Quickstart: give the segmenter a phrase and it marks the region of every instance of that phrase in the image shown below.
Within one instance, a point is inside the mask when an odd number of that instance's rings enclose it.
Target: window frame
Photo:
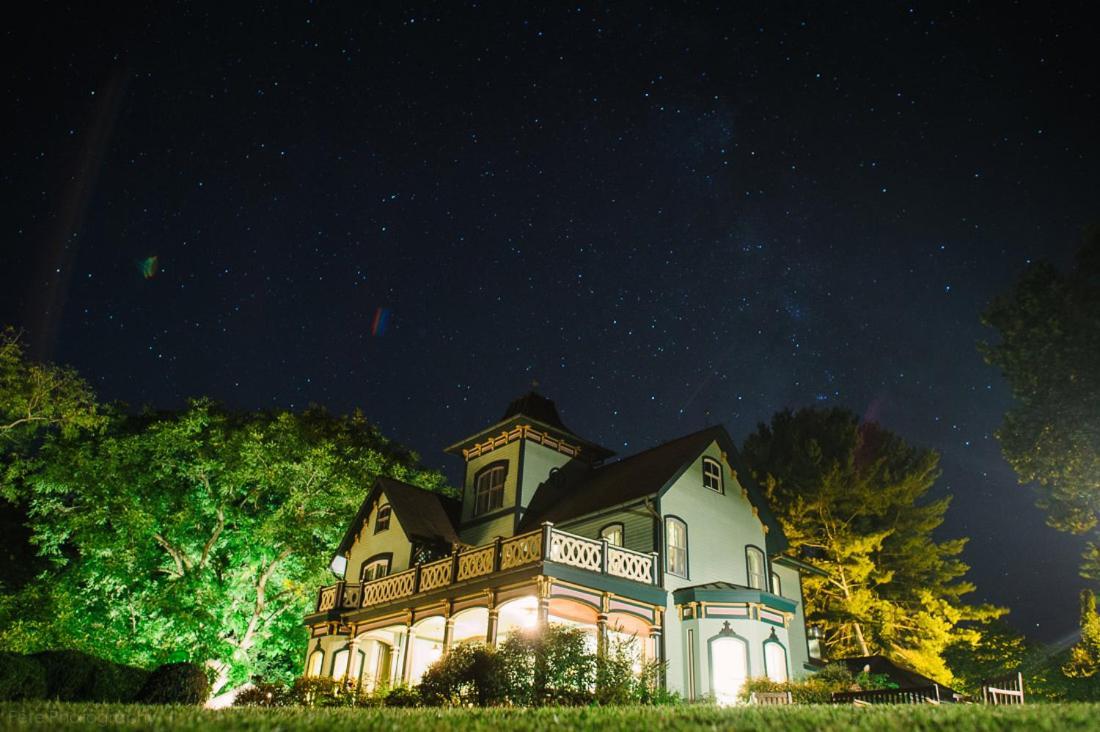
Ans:
[[[765,677],[774,682],[783,683],[790,681],[790,663],[789,654],[786,647],[778,638],[773,631],[772,635],[763,642],[762,656],[763,660]],[[779,679],[773,678],[771,669],[769,668],[768,657],[769,646],[775,646],[779,648],[783,658],[783,669],[784,679]]]
[[[770,574],[770,592],[775,595],[782,596],[782,579],[777,572],[773,569]]]
[[[392,518],[392,506],[388,502],[379,506],[375,514],[374,531],[374,535],[389,530]],[[385,515],[383,518],[383,511],[385,511]],[[384,525],[382,522],[384,517]]]
[[[746,545],[745,550],[746,572],[746,578],[748,587],[762,591],[769,592],[769,568],[766,555],[763,550],[754,545]],[[753,574],[751,566],[750,558],[754,553],[760,557],[761,563],[761,571],[759,575],[761,586],[753,585]]]
[[[689,535],[687,522],[678,516],[668,514],[664,519],[664,569],[666,573],[689,580],[690,570]],[[672,565],[673,554],[672,550],[670,525],[677,524],[683,528],[683,547],[675,547],[683,551],[683,573],[675,572]]]
[[[472,484],[472,497],[471,516],[476,517],[483,516],[504,508],[504,496],[508,471],[508,460],[489,463],[475,473]],[[499,469],[501,477],[498,486],[494,487],[492,483],[487,484],[484,492],[486,497],[484,509],[480,507],[481,488],[480,483],[484,476],[490,476]],[[499,502],[494,503],[494,493],[498,497]]]
[[[724,478],[721,463],[713,458],[705,455],[702,459],[702,465],[703,487],[720,495],[724,495]],[[717,487],[711,486],[708,482],[708,478],[716,478],[717,480]],[[708,466],[713,466],[717,471],[717,475],[708,474]]]
[[[598,538],[602,540],[606,539],[605,532],[617,530],[618,532],[618,543],[608,540],[609,544],[614,546],[623,547],[625,544],[625,525],[621,522],[612,522],[599,529]]]
[[[325,653],[319,644],[309,655],[307,659],[306,670],[305,676],[319,677],[323,675],[324,669]],[[320,653],[317,664],[317,673],[312,673],[314,665],[313,660]]]
[[[360,566],[359,577],[360,584],[362,584],[389,576],[392,570],[392,553],[381,553],[369,557],[362,562]],[[385,573],[369,580],[365,579],[365,575],[366,571],[370,566],[383,563],[384,561],[386,569]]]

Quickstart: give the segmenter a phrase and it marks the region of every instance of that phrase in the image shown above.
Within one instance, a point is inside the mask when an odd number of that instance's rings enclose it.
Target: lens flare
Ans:
[[[372,336],[380,337],[384,335],[388,327],[391,314],[390,309],[385,307],[377,307],[372,323],[371,332]]]
[[[139,263],[139,266],[143,277],[147,280],[152,279],[156,275],[158,268],[158,256],[154,255],[146,258]]]

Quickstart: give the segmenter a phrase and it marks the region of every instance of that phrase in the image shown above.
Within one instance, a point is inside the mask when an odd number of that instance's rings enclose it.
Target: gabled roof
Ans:
[[[768,527],[767,546],[768,554],[776,554],[787,547],[786,540],[760,489],[742,464],[734,443],[723,426],[714,426],[670,441],[632,456],[589,470],[572,480],[558,476],[552,477],[539,486],[521,523],[521,529],[531,528],[545,521],[559,522],[576,518],[608,508],[658,495],[675,482],[712,442],[717,442],[726,455],[731,466],[737,473],[737,480],[745,489],[751,504],[756,507],[760,520]]]
[[[455,526],[460,510],[460,504],[457,500],[387,477],[379,477],[372,486],[355,517],[349,526],[337,550],[337,555],[344,555],[351,547],[368,517],[373,503],[379,493],[383,493],[406,534],[409,538],[451,544],[460,542]]]

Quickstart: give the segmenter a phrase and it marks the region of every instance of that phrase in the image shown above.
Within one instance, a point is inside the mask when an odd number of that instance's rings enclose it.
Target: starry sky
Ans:
[[[360,408],[385,431],[455,477],[461,468],[441,448],[499,419],[507,402],[537,381],[575,431],[624,455],[720,421],[738,441],[782,407],[841,405],[943,454],[938,491],[956,496],[942,535],[967,535],[975,598],[1011,606],[1011,622],[1040,640],[1058,639],[1076,627],[1078,539],[1054,532],[1001,457],[993,434],[1009,401],[1007,386],[976,350],[983,306],[1036,258],[1067,264],[1084,225],[1098,220],[1096,39],[1084,3],[938,6],[920,3],[738,5],[610,3],[199,3],[40,4],[5,23],[3,81],[7,111],[0,169],[0,321],[23,327],[35,357],[74,365],[105,398],[169,408],[206,394],[237,408]]]

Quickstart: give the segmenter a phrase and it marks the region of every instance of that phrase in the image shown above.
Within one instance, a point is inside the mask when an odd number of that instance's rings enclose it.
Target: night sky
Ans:
[[[943,536],[966,534],[978,599],[1010,605],[1012,623],[1040,640],[1056,640],[1076,627],[1080,541],[1047,528],[1029,490],[1018,485],[992,434],[1008,403],[1007,386],[976,350],[983,306],[1039,257],[1067,264],[1084,225],[1099,220],[1096,31],[1084,3],[967,5],[955,12],[919,3],[725,8],[706,5],[451,3],[401,8],[393,3],[246,5],[224,2],[202,6],[161,3],[104,11],[108,3],[31,4],[5,22],[0,321],[23,327],[36,357],[74,365],[106,399],[171,408],[205,394],[238,408],[360,408],[385,431],[455,477],[461,466],[441,448],[499,419],[507,402],[537,382],[573,430],[624,455],[720,421],[738,441],[782,407],[844,405],[943,455],[939,490],[956,495]]]

